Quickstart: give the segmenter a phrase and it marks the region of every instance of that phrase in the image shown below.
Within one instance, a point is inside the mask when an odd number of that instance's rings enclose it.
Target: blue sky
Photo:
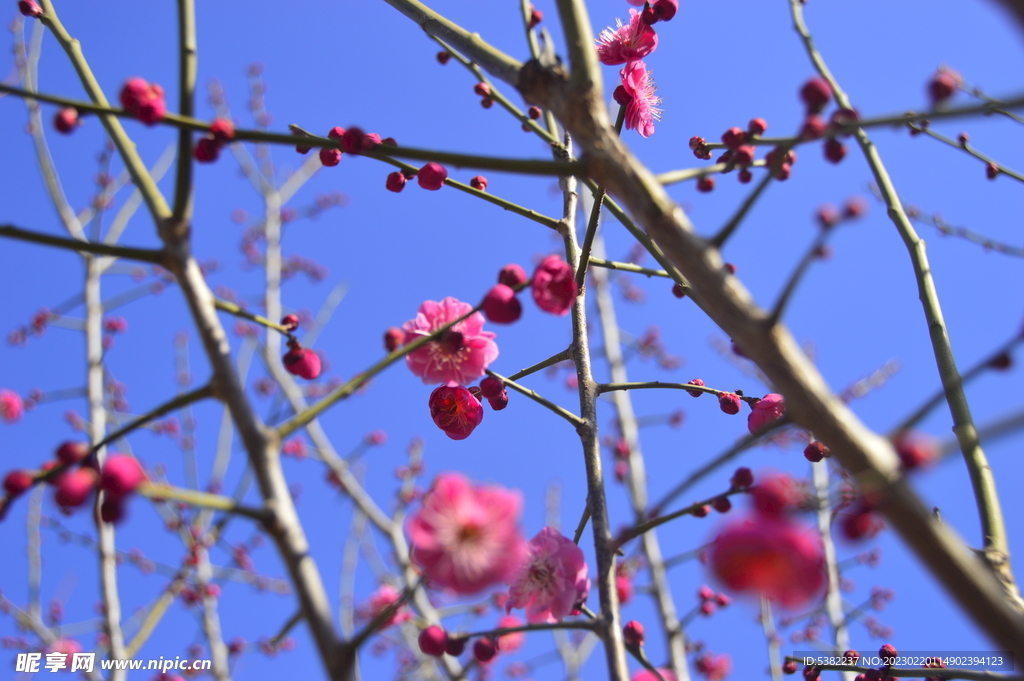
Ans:
[[[199,82],[220,81],[239,126],[250,127],[246,69],[260,62],[274,131],[293,123],[315,132],[356,124],[411,146],[524,158],[545,158],[545,145],[497,108],[481,109],[471,75],[455,63],[437,65],[436,44],[384,2],[349,3],[310,1],[299,10],[276,3],[198,3]],[[340,191],[346,204],[287,226],[284,253],[312,258],[330,272],[319,284],[300,274],[285,285],[285,306],[317,312],[337,285],[348,287],[329,324],[315,342],[330,362],[324,377],[350,377],[380,357],[383,330],[411,318],[422,301],[450,296],[474,302],[492,285],[498,268],[512,261],[526,266],[561,247],[553,232],[453,190],[386,192],[387,166],[347,156],[337,168],[320,171],[289,204],[302,211],[320,196]],[[836,232],[831,259],[813,265],[784,319],[837,391],[895,359],[901,369],[881,388],[853,405],[860,419],[883,433],[938,388],[938,379],[907,253],[882,207],[869,194],[870,171],[854,148],[840,166],[828,164],[815,144],[802,146],[790,180],[771,187],[722,254],[760,304],[769,306],[817,232],[812,216],[820,204],[867,197],[868,216]],[[658,25],[660,45],[649,58],[665,113],[649,140],[626,132],[626,142],[656,173],[699,165],[686,146],[692,134],[716,140],[726,128],[763,116],[772,135],[795,132],[803,114],[796,90],[813,71],[791,26],[786,2],[684,3],[672,23]],[[388,433],[388,442],[364,455],[366,485],[387,507],[410,440],[424,437],[426,480],[451,469],[524,492],[523,533],[531,537],[545,524],[545,490],[558,484],[563,528],[574,528],[586,494],[578,439],[566,423],[514,394],[506,411],[489,413],[467,441],[451,442],[431,424],[426,406],[430,388],[399,365],[373,381],[368,391],[330,410],[323,424],[342,454],[376,428]],[[926,108],[925,82],[942,63],[996,97],[1017,94],[1020,37],[994,4],[858,2],[856,6],[808,2],[807,19],[825,59],[864,116]],[[999,241],[1020,245],[1018,186],[1010,178],[986,181],[983,164],[955,149],[899,129],[871,133],[904,201]],[[957,360],[968,367],[1021,330],[1021,261],[921,226]],[[111,99],[132,75],[161,84],[176,101],[175,4],[118,1],[96,7],[62,2],[56,8]],[[896,631],[892,641],[901,650],[989,650],[990,646],[889,531],[871,543],[839,547],[844,558],[879,545],[883,558],[879,568],[856,567],[849,601],[859,604],[876,584],[896,590],[896,599],[878,618]],[[704,380],[709,386],[761,395],[768,389],[715,347],[728,340],[692,303],[673,298],[664,280],[629,280],[646,294],[642,305],[616,297],[620,327],[634,337],[657,324],[667,350],[684,361],[674,372],[634,357],[628,366],[632,380]],[[176,391],[174,338],[191,324],[174,286],[118,308],[130,326],[106,355],[111,376],[125,384],[132,414],[162,403]],[[262,273],[245,269],[237,244],[263,207],[229,153],[216,164],[196,167],[195,252],[220,262],[210,281],[258,304]],[[721,413],[711,398],[648,391],[632,395],[641,417],[686,410],[684,426],[642,429],[653,498],[745,433],[745,421]],[[84,274],[77,256],[5,240],[0,246],[0,331],[22,327],[40,307],[54,307],[78,292]],[[20,100],[0,97],[1,222],[55,234],[62,231],[44,191]],[[17,391],[73,389],[84,384],[82,334],[56,326],[23,347],[0,346],[0,387]],[[351,506],[323,483],[324,471],[314,462],[285,460],[285,472],[302,490],[298,506],[329,592],[335,600]],[[64,600],[69,623],[93,620],[98,591],[93,553],[44,528],[43,600]],[[75,436],[64,419],[69,408],[85,414],[83,399],[44,403],[15,426],[0,424],[0,469],[38,466],[61,441]],[[742,602],[689,626],[688,635],[733,656],[734,678],[759,678],[767,663],[754,607]],[[564,348],[570,339],[569,319],[544,315],[530,303],[518,324],[496,328],[501,355],[492,368],[507,376]],[[229,581],[220,610],[226,638],[272,636],[295,610],[294,599]],[[94,118],[69,137],[47,134],[70,204],[80,209],[90,202],[105,136]],[[966,470],[955,457],[914,480],[919,493],[973,546],[980,538]],[[442,0],[432,6],[519,59],[528,56],[515,2]],[[117,544],[176,567],[183,549],[149,505],[136,498]],[[702,233],[714,233],[748,191],[729,174],[706,196],[687,183],[669,188]],[[1009,168],[1021,166],[1019,125],[995,117],[934,124],[951,138],[966,130],[975,146]],[[25,499],[0,523],[0,589],[17,604],[26,602]],[[1000,485],[1012,550],[1022,549],[1019,435],[986,447]],[[236,663],[240,680],[321,674],[312,641],[300,625],[296,650],[270,660],[251,652]],[[557,217],[562,203],[552,180],[487,172],[490,192]],[[1015,368],[983,376],[967,388],[976,420],[982,424],[1016,409]],[[178,602],[140,655],[174,657],[202,638],[196,615]],[[40,68],[41,90],[80,99],[84,92],[55,40],[44,38]],[[171,481],[187,481],[182,452],[169,438],[144,432],[131,437],[132,451],[148,465],[165,464]],[[717,519],[682,519],[659,532],[667,556],[693,549],[712,538]],[[198,468],[203,485],[209,477],[221,416],[219,407],[206,403],[195,409]],[[120,570],[126,616],[157,597],[166,580],[127,565]],[[743,465],[809,473],[799,449],[760,448],[742,456]],[[696,603],[695,591],[709,577],[692,561],[671,571],[673,590],[681,613]],[[125,125],[151,165],[175,138],[171,128]],[[556,379],[535,374],[526,384],[570,409],[576,404],[562,373]],[[148,247],[158,243],[152,223],[141,210],[129,224],[122,243]],[[595,31],[629,12],[623,0],[589,2]],[[626,259],[632,240],[613,221],[605,221],[609,256]],[[277,579],[285,573],[269,544],[252,553],[260,573]],[[76,533],[93,533],[85,514],[62,518],[48,495],[42,509]],[[209,374],[194,333],[186,345],[195,387]],[[623,488],[609,484],[613,527],[629,521]],[[304,160],[286,147],[271,150],[280,179]],[[623,612],[654,627],[652,603],[641,593]],[[135,288],[129,273],[105,278],[105,300]],[[938,409],[922,428],[941,439],[949,436],[950,415]],[[536,633],[516,659],[524,660],[552,649],[550,636]],[[691,491],[691,501],[724,489],[730,468]],[[367,678],[385,678],[393,667],[391,654],[367,660]],[[851,628],[854,647],[869,651],[882,644],[857,623]],[[252,538],[252,525],[235,519],[226,539],[234,545]],[[547,28],[561,44],[554,2],[539,0]],[[373,591],[373,573],[364,562],[357,573],[357,597]],[[225,486],[230,490],[243,473],[237,445]],[[656,662],[665,656],[660,636],[651,632],[647,652]],[[533,671],[536,680],[562,678],[559,664]],[[260,415],[271,419],[274,400],[256,398]],[[198,117],[213,118],[205,93],[198,98]],[[586,668],[586,678],[601,678],[600,654]],[[451,177],[467,182],[478,170],[450,168]],[[0,635],[18,635],[12,619],[4,618]],[[9,56],[15,39],[5,31],[0,41]],[[256,360],[248,385],[266,373]],[[229,565],[231,556],[217,549],[213,561]],[[608,94],[618,74],[605,68]],[[378,537],[376,544],[386,564],[389,549]],[[172,172],[160,185],[173,192]]]

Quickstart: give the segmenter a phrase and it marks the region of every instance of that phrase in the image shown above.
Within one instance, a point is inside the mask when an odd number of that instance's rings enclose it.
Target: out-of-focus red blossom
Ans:
[[[133,78],[126,81],[120,93],[120,101],[124,109],[146,125],[151,126],[162,120],[166,114],[166,104],[164,98],[164,91],[160,85],[149,83],[141,78]]]
[[[939,455],[939,443],[919,432],[906,432],[899,435],[893,443],[904,469],[908,471],[928,466],[935,462]]]
[[[22,15],[35,18],[42,16],[43,12],[39,4],[33,0],[19,0],[18,5],[19,10]]]
[[[464,652],[468,639],[449,636],[446,646],[446,653],[455,657],[459,656]]]
[[[518,569],[510,583],[509,600],[506,605],[506,612],[512,608],[525,608],[527,620],[531,623],[558,622],[570,614],[577,605],[585,600],[589,589],[588,568],[582,551],[577,545],[553,528],[545,527],[528,543],[528,558]]]
[[[299,328],[300,322],[298,315],[292,314],[288,314],[281,318],[280,325],[290,332]]]
[[[660,121],[662,111],[658,106],[662,100],[655,94],[656,88],[650,74],[642,60],[638,60],[626,64],[620,72],[620,76],[625,93],[631,98],[626,106],[625,117],[625,125],[627,129],[635,130],[643,137],[650,137],[654,131],[654,121]]]
[[[81,645],[77,640],[68,638],[61,638],[56,640],[45,648],[44,652],[49,662],[51,655],[59,654],[64,656],[64,662],[67,669],[71,669],[71,658],[74,654],[81,653],[83,649]]]
[[[342,155],[342,150],[335,148],[323,148],[319,150],[319,155],[322,165],[326,167],[333,167],[339,165]]]
[[[785,517],[774,518],[756,514],[750,517],[734,521],[725,526],[713,542],[708,557],[709,568],[725,586],[735,591],[755,595],[761,592],[785,608],[796,608],[806,605],[819,595],[825,582],[823,549],[819,537],[808,529]]]
[[[430,656],[439,657],[444,654],[447,646],[448,635],[443,628],[437,625],[431,625],[422,630],[418,638],[418,644],[421,651],[425,654]]]
[[[99,476],[95,469],[83,467],[67,473],[62,476],[56,490],[55,499],[59,506],[66,509],[75,508],[85,503],[95,488]]]
[[[441,165],[435,162],[429,162],[420,168],[417,175],[417,181],[422,188],[429,190],[439,190],[443,185],[448,176],[447,170]]]
[[[77,464],[83,461],[90,453],[90,447],[84,442],[69,441],[61,444],[56,451],[56,455],[57,459],[66,464],[71,465]]]
[[[957,72],[947,67],[940,67],[928,84],[928,94],[933,106],[937,105],[951,98],[963,82],[962,76]]]
[[[501,269],[498,276],[498,283],[514,288],[524,285],[529,281],[524,269],[519,264],[508,264]]]
[[[308,380],[316,379],[320,375],[322,368],[322,363],[318,354],[310,349],[302,347],[296,342],[289,344],[290,349],[282,358],[284,368],[290,373]]]
[[[778,518],[795,509],[800,502],[801,492],[793,479],[784,474],[769,474],[761,477],[757,485],[751,487],[752,507],[756,513],[766,518]]]
[[[220,151],[220,146],[217,141],[209,137],[203,137],[197,143],[194,149],[193,155],[197,162],[204,163],[212,163],[218,159]]]
[[[654,672],[644,669],[640,669],[631,677],[631,681],[659,681],[659,677]],[[672,670],[665,668],[658,668],[657,670],[661,677],[665,681],[678,681],[678,678]]]
[[[391,173],[387,176],[385,185],[386,189],[392,192],[399,193],[404,189],[407,182],[406,176],[401,171],[396,171]]]
[[[16,393],[7,389],[0,389],[0,418],[9,423],[16,423],[21,419],[24,409],[24,403],[21,397]]]
[[[656,0],[652,5],[653,8],[661,21],[669,21],[677,14],[679,5],[679,0]]]
[[[498,650],[504,653],[512,653],[518,650],[523,646],[526,636],[524,632],[516,632],[503,635],[496,638],[496,642]],[[513,615],[508,615],[498,620],[496,628],[513,628],[523,626],[523,621],[519,618]]]
[[[767,395],[753,405],[753,410],[748,417],[748,429],[752,434],[761,431],[784,415],[785,409],[784,399],[781,395],[772,393]]]
[[[57,131],[63,134],[70,134],[80,123],[78,110],[73,107],[65,107],[56,114],[54,120],[54,126]]]
[[[384,584],[377,589],[370,597],[368,602],[356,612],[361,620],[368,621],[377,617],[387,608],[400,600],[400,594],[392,585]],[[379,630],[410,620],[412,616],[407,607],[403,605],[396,609],[392,615],[381,623]]]
[[[146,477],[139,463],[134,457],[126,455],[112,455],[107,458],[102,470],[99,485],[111,497],[120,498],[133,493]]]
[[[484,313],[489,321],[502,324],[511,324],[518,320],[522,313],[522,307],[513,289],[506,285],[499,283],[489,290],[483,301],[482,308]]]
[[[829,448],[820,441],[811,441],[805,448],[803,452],[804,455],[807,460],[813,462],[818,462],[829,456]]]
[[[210,132],[218,143],[222,145],[235,139],[235,128],[231,120],[223,118],[218,118],[211,122]]]
[[[616,575],[616,589],[620,605],[624,605],[631,601],[634,589],[632,579],[630,576],[624,573],[620,573]]]
[[[498,650],[494,641],[488,637],[481,637],[474,642],[473,651],[473,655],[478,662],[485,664],[493,660],[497,654]]]
[[[608,28],[603,30],[597,40],[598,44],[597,49],[599,61],[607,65],[618,65],[642,59],[655,50],[658,43],[658,37],[651,26],[643,22],[638,11],[630,9],[630,22],[624,25],[620,19],[616,19],[616,29]]]
[[[719,404],[721,411],[732,416],[740,412],[741,400],[738,395],[731,393],[724,393],[719,396]]]
[[[470,186],[474,189],[481,191],[486,191],[488,185],[488,181],[486,177],[479,175],[472,177],[470,181]]]
[[[484,316],[478,312],[453,326],[438,338],[406,355],[406,364],[413,374],[422,378],[425,384],[468,385],[483,376],[485,370],[498,356],[498,348],[494,341],[495,333],[483,331]],[[472,306],[449,296],[440,302],[426,301],[421,305],[415,318],[403,324],[406,343],[431,334],[452,321],[471,311]]]
[[[886,526],[884,520],[874,512],[874,506],[862,497],[856,500],[848,511],[841,516],[840,523],[840,528],[844,537],[848,540],[854,542],[875,536]]]
[[[482,421],[484,411],[480,402],[467,388],[460,386],[440,386],[431,393],[428,403],[433,421],[448,437],[454,440],[462,440],[467,438]]]
[[[438,476],[430,490],[423,496],[421,508],[410,517],[406,529],[410,539],[412,560],[423,572],[432,585],[465,595],[476,593],[490,586],[507,581],[526,558],[527,548],[518,526],[522,502],[519,494],[497,486],[477,486],[459,474],[443,474]]]
[[[642,646],[644,642],[645,634],[644,628],[642,624],[634,619],[626,623],[623,630],[623,636],[625,644],[629,647],[636,648]]]
[[[714,656],[709,653],[705,653],[696,658],[695,663],[696,671],[710,681],[720,681],[728,675],[732,668],[731,661],[731,657],[727,654],[723,654]]]
[[[389,353],[395,350],[404,343],[405,336],[405,332],[396,327],[391,327],[384,333],[384,344],[385,348]]]
[[[4,490],[8,497],[13,498],[18,496],[28,490],[33,485],[33,477],[31,472],[27,470],[19,470],[11,470],[5,477],[3,483]]]
[[[816,114],[822,111],[832,98],[832,89],[828,82],[819,77],[815,77],[808,80],[802,87],[800,91],[800,96],[804,103],[809,114]]]
[[[702,379],[697,378],[698,379],[689,380],[687,384],[702,387],[706,385]],[[693,397],[699,397],[705,392],[698,390],[687,390],[686,392]]]
[[[532,278],[532,295],[534,300],[542,310],[560,316],[567,315],[578,292],[572,267],[558,255],[550,255],[543,259],[536,269]]]

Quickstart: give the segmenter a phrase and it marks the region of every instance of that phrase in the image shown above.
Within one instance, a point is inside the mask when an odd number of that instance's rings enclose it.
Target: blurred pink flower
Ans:
[[[645,669],[641,669],[631,677],[631,681],[659,681],[658,676],[652,672]],[[678,678],[673,671],[666,668],[658,668],[658,671],[661,675],[664,681],[678,681]]]
[[[518,527],[521,504],[520,494],[499,487],[477,486],[459,474],[443,474],[438,476],[432,487],[424,496],[420,510],[411,517],[406,527],[411,543],[411,558],[432,584],[462,594],[472,594],[509,579],[527,557],[527,547]]]
[[[620,72],[623,87],[631,99],[626,106],[625,125],[627,129],[635,129],[642,137],[650,137],[654,131],[654,121],[660,121],[661,111],[658,107],[662,100],[655,93],[655,87],[651,75],[643,61],[635,61],[627,64]]]
[[[819,596],[825,581],[823,549],[820,540],[814,532],[785,517],[756,516],[738,520],[725,526],[711,546],[708,561],[711,570],[725,586],[736,591],[767,595],[771,600],[787,608],[803,607]]]
[[[398,601],[400,597],[400,593],[390,585],[384,584],[377,589],[370,597],[368,603],[358,609],[357,614],[362,620],[367,621],[374,619],[386,608]],[[404,605],[398,608],[389,619],[384,621],[379,628],[381,630],[390,626],[410,620],[412,616]]]
[[[726,677],[732,669],[731,658],[728,654],[723,654],[714,656],[709,653],[705,653],[696,658],[695,662],[695,666],[698,672],[710,681],[720,681]]]
[[[485,368],[496,359],[499,353],[494,333],[483,331],[484,316],[477,312],[452,327],[435,340],[406,355],[406,363],[410,370],[427,384],[468,385],[484,375]],[[403,324],[402,329],[406,332],[405,343],[411,343],[420,337],[429,335],[445,325],[472,310],[472,306],[448,296],[440,302],[426,301],[421,305],[415,318]]]
[[[531,623],[560,621],[585,599],[589,590],[588,568],[582,551],[576,544],[550,527],[545,527],[529,542],[527,559],[519,569],[510,583],[509,600],[506,604],[506,612],[513,608],[525,608],[527,620]]]
[[[579,290],[575,281],[575,274],[571,266],[558,255],[551,255],[544,258],[537,267],[531,281],[533,299],[542,310],[560,316],[567,315]]]
[[[748,417],[748,429],[751,434],[756,433],[764,429],[774,422],[782,417],[785,411],[785,405],[783,396],[773,393],[767,395],[753,405],[753,410]]]
[[[658,43],[658,38],[652,27],[641,20],[639,12],[630,9],[630,22],[624,25],[620,19],[616,19],[616,29],[607,28],[603,30],[598,39],[598,56],[601,63],[608,65],[617,65],[642,59],[654,51]]]
[[[11,390],[4,389],[0,391],[0,418],[9,423],[14,423],[20,420],[24,410],[24,404],[20,396]]]
[[[525,641],[525,632],[517,632],[499,636],[496,640],[498,648],[502,653],[511,653],[520,649]],[[522,620],[512,614],[499,619],[497,623],[497,628],[512,628],[521,626],[524,624]]]

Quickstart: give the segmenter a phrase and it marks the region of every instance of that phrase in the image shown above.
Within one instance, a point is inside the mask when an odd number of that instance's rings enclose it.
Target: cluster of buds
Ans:
[[[382,144],[394,145],[394,140],[390,138],[383,141],[378,133],[366,133],[361,129],[354,126],[347,129],[337,126],[329,130],[327,137],[340,143],[340,148],[334,147],[321,149],[319,154],[322,165],[328,167],[334,167],[340,163],[343,151],[351,155],[359,155],[373,150],[378,146]],[[307,153],[311,148],[297,145],[296,150],[300,153]]]
[[[235,139],[235,129],[231,120],[218,118],[211,123],[209,133],[199,140],[193,152],[195,160],[202,163],[212,163],[218,159],[221,148]]]
[[[409,179],[416,177],[420,187],[433,191],[439,190],[444,184],[448,177],[447,168],[435,162],[429,162],[417,170],[411,170],[394,171],[388,175],[385,184],[386,189],[395,193],[401,193]],[[486,187],[486,178],[474,178],[474,180],[483,179],[482,187],[473,187],[482,190]]]

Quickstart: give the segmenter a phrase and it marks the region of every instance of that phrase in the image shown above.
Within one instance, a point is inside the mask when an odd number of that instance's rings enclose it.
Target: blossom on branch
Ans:
[[[655,93],[656,88],[650,74],[643,61],[635,61],[627,64],[620,72],[623,90],[631,98],[626,106],[625,119],[625,127],[630,130],[635,130],[643,137],[650,137],[654,131],[654,121],[660,121],[662,111],[658,106],[662,100]]]
[[[535,272],[532,279],[532,295],[534,300],[542,310],[560,316],[567,315],[579,290],[576,284],[572,267],[558,255],[550,255],[542,260]]]
[[[369,597],[369,602],[357,610],[358,617],[362,620],[369,621],[380,615],[387,608],[399,601],[401,595],[395,588],[388,584],[383,584]],[[410,620],[412,616],[407,607],[402,605],[387,619],[380,624],[379,630]]]
[[[24,410],[24,404],[20,396],[11,390],[3,389],[0,392],[0,418],[9,423],[14,423],[20,420]]]
[[[639,12],[630,9],[630,22],[624,25],[620,19],[616,19],[616,27],[613,31],[610,27],[603,30],[598,39],[598,56],[601,63],[608,65],[618,65],[642,59],[654,51],[658,43],[658,37],[652,28],[641,20]]]
[[[467,385],[483,376],[486,367],[497,358],[499,351],[494,339],[495,333],[483,331],[484,316],[478,312],[453,326],[436,339],[406,355],[406,364],[413,374],[422,378],[425,384],[442,383],[450,386]],[[421,305],[415,318],[406,322],[402,327],[406,334],[405,343],[411,343],[420,337],[430,335],[447,324],[472,310],[472,306],[448,296],[440,302],[426,301]]]
[[[516,608],[525,608],[527,620],[531,623],[554,622],[560,621],[586,599],[589,588],[588,569],[582,550],[574,543],[552,528],[546,526],[529,542],[527,559],[519,569],[510,584],[509,599],[506,605],[506,611]]]
[[[467,388],[460,386],[440,386],[431,393],[428,403],[432,419],[439,428],[443,430],[448,437],[454,440],[465,440],[481,422],[483,417],[483,408],[481,403]]]
[[[527,548],[518,526],[522,500],[519,494],[500,487],[476,486],[460,474],[441,474],[424,496],[421,509],[411,517],[406,527],[411,543],[411,558],[433,586],[449,589],[459,594],[472,594],[509,579],[526,558]]]

